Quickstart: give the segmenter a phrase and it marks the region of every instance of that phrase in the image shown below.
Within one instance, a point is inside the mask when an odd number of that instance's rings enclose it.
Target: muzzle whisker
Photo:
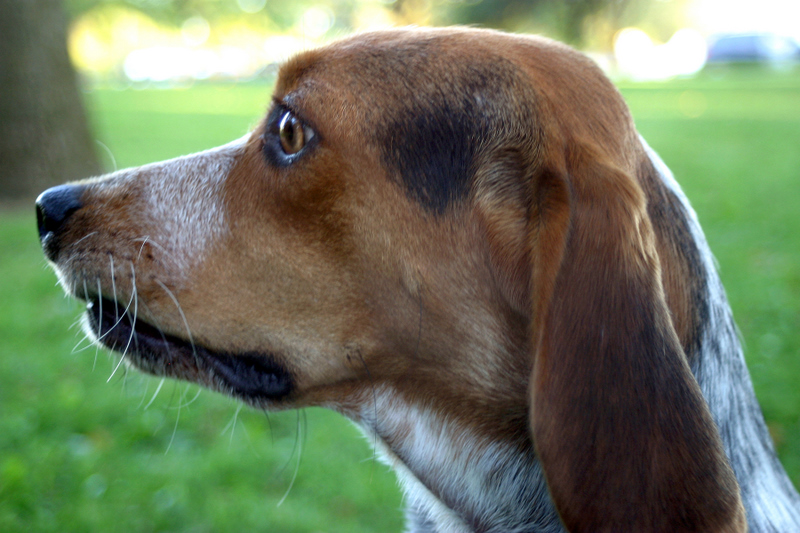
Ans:
[[[89,335],[84,335],[77,343],[70,353],[72,355],[78,354],[83,352],[93,347],[94,343]],[[88,343],[84,346],[81,345],[88,340]]]
[[[77,245],[83,241],[97,234],[98,233],[97,231],[93,231],[82,237],[73,243],[72,246],[76,246]]]
[[[275,443],[274,432],[272,422],[268,411],[264,410],[263,413],[265,414],[268,425],[271,441],[272,446],[274,447]]]
[[[98,337],[97,342],[95,342],[95,352],[92,367],[92,373],[96,368],[97,361],[99,354],[99,340],[105,335],[102,331],[102,315],[103,317],[102,308],[102,292],[100,280],[101,279],[97,278],[96,279],[98,290],[97,299],[98,297],[99,315],[98,323],[97,325],[98,329],[97,333]],[[110,329],[105,333],[107,334]]]
[[[165,451],[165,455],[168,453],[174,441],[175,437],[177,433],[177,428],[179,423],[180,415],[182,409],[190,404],[194,399],[188,402],[183,403],[190,386],[188,385],[181,393],[178,399],[177,411],[176,418],[171,438],[166,450]]]
[[[111,171],[115,173],[118,169],[116,160],[113,153],[107,145],[98,140],[94,140],[105,152],[111,160],[113,170]]]
[[[97,292],[97,296],[99,308],[99,317],[103,317],[103,296],[101,287],[101,283],[99,278],[100,277],[96,278]],[[98,321],[98,335],[102,334],[101,327],[102,329],[102,319]]]
[[[296,480],[297,476],[299,472],[302,455],[302,444],[304,440],[303,433],[303,426],[301,423],[300,412],[298,409],[297,414],[297,436],[292,452],[292,456],[297,450],[297,463],[290,483],[285,493],[276,506],[280,507],[284,502],[290,493]]]
[[[198,357],[195,344],[193,340],[192,334],[188,324],[188,321],[182,308],[178,300],[169,288],[164,283],[159,280],[154,281],[161,287],[174,303],[180,315],[186,329],[188,340],[192,349],[193,355],[196,362]]]
[[[83,337],[76,344],[71,352],[72,355],[84,351],[92,346],[91,335],[83,331]],[[82,326],[83,322],[83,318],[78,318],[69,328],[70,330],[79,326]],[[85,300],[88,300],[88,290],[85,278],[82,281],[83,285],[84,297]],[[82,342],[89,340],[89,344],[87,346],[81,347]]]
[[[155,315],[145,301],[141,301],[140,304],[148,315],[148,320],[152,322],[152,324],[158,332],[164,344],[167,354],[171,359],[172,353],[170,349],[170,344],[167,340],[166,336],[160,323],[155,317]]]
[[[247,428],[247,424],[243,422],[240,426],[246,438],[248,444],[255,457],[262,459],[262,456],[258,449],[254,446],[253,441]]]
[[[179,398],[179,402],[178,406],[173,407],[169,407],[169,409],[179,409],[186,408],[192,404],[199,396],[201,392],[200,388],[192,399],[188,401],[184,401],[188,393],[192,386],[192,383],[186,383],[186,387],[184,389],[181,393]]]
[[[172,266],[178,270],[184,270],[186,266],[181,260],[176,257],[175,253],[162,244],[155,240],[150,235],[133,240],[133,242],[142,242],[142,247],[139,254],[140,255],[145,243],[148,244],[159,250],[161,253],[161,258]]]
[[[142,248],[147,242],[154,246],[160,249],[161,251],[166,253],[167,250],[150,236],[146,235],[147,236],[137,238],[132,240],[132,242],[142,242]],[[141,253],[141,248],[140,251]]]
[[[83,321],[82,317],[79,316],[68,328],[70,330],[75,329],[81,326],[82,326]]]
[[[133,340],[135,336],[135,329],[138,311],[138,297],[136,284],[135,269],[132,262],[131,264],[132,284],[131,298],[134,306],[132,319],[131,320],[131,333],[117,365],[112,372],[107,381],[107,383],[111,380],[123,362]]]
[[[112,293],[116,302],[117,295],[115,279],[115,272],[113,255],[109,253],[110,265],[111,280],[112,288]],[[119,321],[118,307],[119,306],[115,305],[115,321]]]
[[[129,314],[130,307],[134,304],[135,290],[135,284],[132,293],[128,303],[125,309],[121,315],[117,315],[118,317],[113,325],[103,334],[98,336],[98,341],[102,340],[105,336],[119,324],[125,316]],[[118,302],[118,298],[116,294],[114,294],[114,299],[115,307],[119,307]],[[102,297],[99,301],[100,308],[99,308],[101,316],[102,314]],[[98,330],[98,334],[102,333]],[[99,279],[98,281],[98,287],[99,285]]]
[[[81,329],[76,332],[76,337],[83,334],[81,339],[77,341],[75,347],[71,350],[71,355],[77,354],[87,350],[94,346],[94,343],[91,334],[87,333]],[[69,329],[73,329],[82,326],[83,319],[81,317],[71,325]],[[82,346],[83,343],[86,343],[86,346]]]
[[[202,392],[202,389],[198,388],[196,393],[194,397],[190,400],[187,402],[183,403],[182,407],[188,407],[198,399]],[[192,385],[191,383],[187,385],[186,392],[188,392]]]
[[[155,400],[162,388],[166,380],[166,378],[162,378],[159,382],[154,393],[149,402],[145,405],[144,404],[143,410],[147,410],[150,406]]]
[[[144,380],[144,389],[141,394],[140,403],[136,406],[135,410],[137,410],[141,409],[145,401],[147,394],[149,390],[149,384],[148,380]]]
[[[137,262],[141,256],[144,247],[147,243],[160,250],[163,257],[170,260],[174,265],[178,266],[178,261],[174,259],[174,258],[167,248],[154,239],[148,235],[135,239],[131,242],[142,242],[139,252],[137,256]]]
[[[236,409],[233,416],[232,420],[227,424],[220,435],[224,435],[230,428],[229,448],[232,446],[236,425],[238,418],[238,416],[241,411],[243,404],[239,404]]]
[[[167,455],[174,441],[175,437],[177,433],[177,428],[179,423],[181,410],[181,399],[179,398],[178,404],[178,408],[177,410],[175,423],[173,429],[172,435],[169,443],[164,453],[166,455]]]
[[[140,239],[137,239],[133,242],[137,242],[141,240],[142,243],[138,252],[136,260],[138,262],[140,259],[144,248],[147,243],[151,240],[150,236],[146,236]]]

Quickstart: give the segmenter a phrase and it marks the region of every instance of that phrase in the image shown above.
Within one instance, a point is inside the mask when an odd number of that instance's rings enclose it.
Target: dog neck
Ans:
[[[355,419],[369,440],[374,443],[383,460],[394,469],[404,490],[411,524],[423,525],[438,532],[499,531],[509,532],[536,531],[562,531],[558,517],[548,495],[542,471],[529,441],[512,443],[492,436],[492,429],[469,427],[456,418],[411,401],[389,385],[375,388],[373,398],[365,403]]]

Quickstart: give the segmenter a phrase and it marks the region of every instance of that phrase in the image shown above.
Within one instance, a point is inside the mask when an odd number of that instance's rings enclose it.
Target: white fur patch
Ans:
[[[158,221],[161,235],[156,240],[166,246],[182,268],[186,268],[201,260],[208,245],[227,231],[224,211],[222,207],[222,185],[235,164],[236,158],[242,151],[249,135],[217,148],[147,166],[142,169],[158,175],[158,179],[152,179],[148,192],[147,208],[149,219]]]
[[[463,533],[473,531],[473,525],[480,525],[480,530],[488,532],[563,531],[548,498],[540,465],[530,454],[524,453],[508,444],[483,438],[472,430],[424,406],[409,404],[391,387],[377,387],[374,402],[366,401],[362,409],[360,424],[370,440],[375,442],[384,459],[396,472],[404,490],[409,508],[417,510],[435,525],[435,530],[440,533]]]

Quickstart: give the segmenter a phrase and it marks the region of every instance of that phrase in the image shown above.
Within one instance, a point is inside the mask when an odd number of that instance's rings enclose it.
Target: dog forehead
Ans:
[[[458,30],[402,29],[355,35],[320,48],[300,53],[282,65],[276,87],[276,95],[287,94],[305,85],[322,83],[329,88],[386,100],[403,93],[404,89],[426,92],[439,90],[468,70],[475,74],[484,71],[497,71],[502,63],[508,69],[516,41],[496,33]]]
[[[515,63],[470,33],[456,32],[402,30],[361,35],[295,57],[282,67],[275,95],[277,99],[296,103],[310,116],[319,119],[318,125],[342,139],[358,131],[362,139],[375,149],[388,173],[407,193],[427,210],[440,214],[468,195],[481,153],[496,143],[514,127],[525,122],[519,115],[530,111],[520,104],[525,92],[522,72]],[[464,46],[473,41],[476,47],[465,53]]]

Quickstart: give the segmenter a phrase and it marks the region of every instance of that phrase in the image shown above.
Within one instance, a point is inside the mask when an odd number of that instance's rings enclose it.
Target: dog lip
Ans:
[[[90,327],[100,343],[114,351],[124,353],[135,366],[148,373],[196,382],[224,392],[255,404],[283,399],[293,391],[293,384],[290,373],[270,355],[253,352],[238,353],[234,354],[219,352],[165,333],[158,328],[138,318],[133,322],[129,311],[112,301],[105,299],[99,299],[88,302],[87,312]]]

